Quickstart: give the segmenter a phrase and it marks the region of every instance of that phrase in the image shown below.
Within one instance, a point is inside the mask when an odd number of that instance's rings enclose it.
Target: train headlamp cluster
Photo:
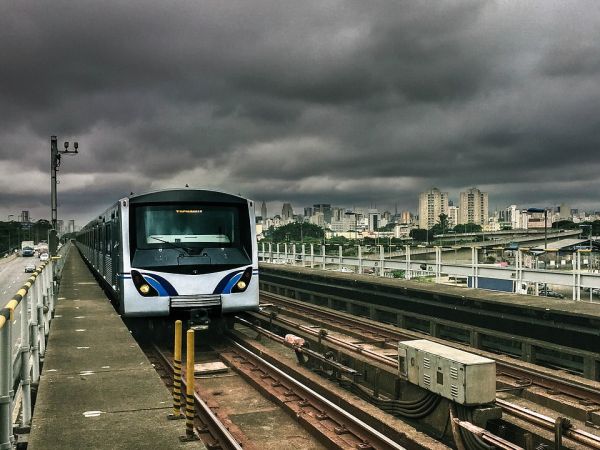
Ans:
[[[150,291],[150,286],[148,284],[144,284],[139,287],[139,291],[143,294],[148,294]]]
[[[136,288],[141,295],[145,297],[149,297],[158,296],[158,293],[155,288],[148,284],[141,274],[135,270],[131,270],[132,280]]]
[[[241,277],[233,287],[231,290],[232,293],[239,293],[244,292],[247,288],[250,282],[250,280],[252,276],[252,267],[247,267],[249,268],[246,268]]]

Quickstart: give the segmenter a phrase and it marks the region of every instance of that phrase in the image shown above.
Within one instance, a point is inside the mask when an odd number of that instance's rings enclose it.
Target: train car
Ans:
[[[82,255],[112,295],[120,314],[126,317],[192,315],[205,314],[219,316],[240,311],[258,309],[258,255],[253,201],[237,196],[215,191],[190,189],[165,190],[122,198],[88,224],[77,234],[76,243]]]

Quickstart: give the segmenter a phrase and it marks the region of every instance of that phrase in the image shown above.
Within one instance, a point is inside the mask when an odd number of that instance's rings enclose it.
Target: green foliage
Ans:
[[[428,241],[428,236],[431,237],[432,235],[430,231],[425,229],[421,229],[419,228],[417,229],[412,229],[410,232],[409,236],[413,238],[416,241],[420,242],[424,242]]]
[[[393,231],[396,225],[394,222],[391,222],[389,223],[383,227],[379,227],[377,231],[383,232],[392,231]]]
[[[404,278],[405,276],[405,271],[403,270],[395,270],[391,272],[394,278]]]
[[[0,222],[0,254],[5,254],[9,249],[9,240],[10,242],[10,249],[21,249],[21,241],[28,240],[33,240],[36,245],[41,240],[48,240],[48,232],[51,227],[50,223],[47,220],[41,219],[36,222],[24,224],[15,221],[5,222]]]
[[[469,223],[467,224],[460,224],[455,226],[454,229],[457,233],[469,233],[480,232],[482,231],[482,227],[478,224]]]
[[[268,235],[273,242],[298,242],[303,241],[307,242],[316,241],[321,241],[324,237],[324,230],[317,225],[308,223],[299,223],[295,222],[276,228],[270,227]]]
[[[576,229],[578,228],[580,224],[577,224],[570,220],[562,220],[552,223],[552,228],[555,229],[568,229],[566,230],[572,229]]]

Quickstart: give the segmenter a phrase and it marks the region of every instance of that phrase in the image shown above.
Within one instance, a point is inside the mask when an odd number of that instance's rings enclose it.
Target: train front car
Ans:
[[[238,311],[258,309],[258,263],[253,202],[240,197],[213,191],[187,189],[164,191],[137,196],[122,201],[123,213],[123,272],[120,278],[121,313],[126,316],[206,315],[217,316]]]

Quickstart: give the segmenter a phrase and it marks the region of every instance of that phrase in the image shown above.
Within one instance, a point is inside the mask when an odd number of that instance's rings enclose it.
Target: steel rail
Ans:
[[[405,448],[400,445],[353,415],[346,411],[276,367],[261,357],[237,342],[232,340],[232,344],[236,349],[255,361],[291,385],[299,392],[302,397],[310,401],[310,403],[321,405],[322,409],[326,409],[331,413],[347,422],[352,428],[347,429],[357,429],[359,433],[364,435],[371,446],[377,449],[389,449],[404,450]]]
[[[196,413],[207,427],[209,432],[220,444],[224,449],[237,450],[243,450],[243,448],[231,433],[202,399],[198,393],[199,392],[194,392],[194,397],[197,408]],[[171,361],[156,344],[152,344],[154,350],[161,358],[164,365],[172,372],[174,368]],[[185,377],[182,377],[182,385],[184,389],[186,385]]]
[[[580,400],[590,401],[600,406],[600,389],[595,388],[575,381],[568,381],[552,375],[539,372],[533,369],[518,367],[486,355],[496,361],[498,375],[504,374],[516,378],[527,378],[534,384],[546,389],[550,389],[570,396]],[[378,328],[362,319],[357,317],[350,318],[319,308],[319,319],[328,318],[342,324],[355,327],[359,325],[364,331],[377,336],[385,340],[393,340],[431,338],[431,336],[421,333],[406,331],[402,332]],[[261,296],[289,305],[306,313],[315,313],[314,309],[294,300],[282,298],[271,294],[261,294]],[[384,341],[384,345],[390,348],[396,348],[396,343]],[[445,345],[454,346],[451,341]]]
[[[546,429],[555,430],[555,420],[549,417],[519,406],[506,400],[496,399],[496,403],[506,412],[511,415],[515,416]],[[600,437],[577,428],[572,427],[563,433],[563,434],[573,440],[600,450]],[[277,317],[276,320],[287,325],[294,327],[315,336],[320,336],[318,332],[304,325],[296,324],[292,321],[288,319]],[[339,323],[344,321],[353,322],[354,320],[350,318],[342,317],[333,313],[319,309],[319,317],[325,316],[332,317]],[[373,352],[369,351],[352,349],[358,345],[345,342],[335,339],[337,346],[339,342],[343,343],[343,347],[364,355],[370,357]],[[283,300],[277,297],[268,296],[283,303],[291,304],[305,313],[314,311],[307,307],[298,304],[294,301]],[[397,363],[396,359],[382,355],[378,355],[377,361],[382,362],[391,367],[397,367]],[[362,326],[376,330],[376,334],[393,336],[402,334],[392,332],[375,329],[373,325],[364,323],[357,320]],[[325,335],[321,335],[321,339],[332,341],[332,337]],[[267,318],[271,318],[262,311],[260,314]],[[542,378],[544,375],[537,374]],[[571,387],[578,387],[577,384]]]
[[[497,398],[496,403],[504,409],[502,410],[509,414],[535,424],[543,428],[553,431],[555,430],[556,420],[550,417],[506,401]],[[563,435],[573,440],[596,449],[600,449],[600,437],[577,428],[572,427],[568,427],[563,430]]]

